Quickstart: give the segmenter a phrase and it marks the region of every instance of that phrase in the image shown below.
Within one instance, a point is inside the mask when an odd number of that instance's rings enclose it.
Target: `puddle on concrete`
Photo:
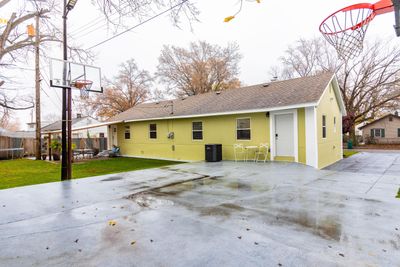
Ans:
[[[174,205],[174,202],[172,201],[158,198],[146,193],[142,193],[138,194],[133,194],[125,198],[133,201],[141,207],[145,208],[149,208],[156,209],[161,207],[162,206],[170,206]]]
[[[252,186],[249,184],[247,184],[239,182],[231,182],[227,184],[226,183],[226,187],[228,187],[232,189],[235,189],[243,191],[252,191]]]
[[[342,233],[341,225],[338,221],[338,218],[334,216],[329,216],[318,218],[306,212],[300,212],[285,210],[285,213],[281,213],[276,216],[276,221],[279,224],[294,224],[301,227],[308,231],[310,231],[314,234],[324,238],[339,241]]]
[[[103,181],[110,181],[121,180],[124,178],[120,176],[113,176],[111,177],[100,180]]]
[[[200,216],[219,216],[228,217],[233,213],[237,211],[241,211],[245,209],[244,208],[235,204],[231,203],[224,203],[222,204],[217,206],[207,207],[194,207],[190,209],[193,210],[198,211]]]

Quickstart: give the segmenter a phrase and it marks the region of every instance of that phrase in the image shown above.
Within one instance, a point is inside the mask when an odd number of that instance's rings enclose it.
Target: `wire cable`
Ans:
[[[122,35],[154,19],[168,12],[169,12],[177,7],[181,6],[182,5],[189,0],[185,0],[180,3],[173,6],[149,18],[130,28],[102,41],[86,49],[89,50],[90,50],[105,43]]]

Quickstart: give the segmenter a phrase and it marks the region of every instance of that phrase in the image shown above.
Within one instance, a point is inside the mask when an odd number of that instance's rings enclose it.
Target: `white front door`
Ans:
[[[294,157],[294,132],[293,114],[281,114],[279,115],[275,115],[275,136],[276,152],[276,156],[289,156]]]

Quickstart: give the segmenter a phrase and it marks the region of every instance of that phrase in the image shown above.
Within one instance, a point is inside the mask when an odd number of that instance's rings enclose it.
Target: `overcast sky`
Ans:
[[[136,29],[93,49],[97,56],[93,65],[101,67],[103,75],[111,78],[117,73],[119,64],[131,58],[135,59],[139,67],[154,73],[158,63],[158,57],[164,44],[187,47],[190,41],[204,40],[210,43],[224,46],[228,43],[234,41],[238,43],[243,57],[240,63],[240,80],[247,85],[261,83],[270,80],[269,69],[276,64],[286,48],[300,38],[311,38],[319,35],[318,26],[325,17],[337,10],[360,1],[339,0],[331,1],[323,0],[283,1],[273,0],[263,1],[259,4],[253,1],[244,1],[242,12],[228,24],[223,22],[224,17],[234,14],[239,7],[237,0],[201,0],[191,2],[196,3],[201,13],[199,17],[200,22],[193,24],[193,30],[182,20],[181,29],[172,26],[169,19],[166,15],[147,23]],[[115,34],[108,29],[104,20],[89,1],[78,0],[76,7],[70,12],[68,20],[69,32],[75,40],[81,44],[83,49],[89,47]],[[380,36],[385,38],[395,36],[393,28],[394,20],[394,15],[391,13],[375,17],[368,30],[367,39],[373,39]],[[43,87],[46,94],[42,93],[42,114],[55,113],[61,115],[61,89],[55,88],[50,88],[42,82]],[[30,120],[29,112],[22,112],[18,114],[22,126]],[[52,49],[53,56],[61,58],[62,54],[56,49]],[[48,76],[49,69],[43,61],[43,72]],[[33,73],[26,71],[22,77],[32,77]],[[62,18],[56,18],[59,24]]]

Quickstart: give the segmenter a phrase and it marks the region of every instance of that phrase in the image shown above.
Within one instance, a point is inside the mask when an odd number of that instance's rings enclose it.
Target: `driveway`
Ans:
[[[397,164],[399,155],[388,156],[385,162],[391,159],[393,164],[381,173],[353,172],[349,162],[369,159],[382,160],[366,153],[357,155],[333,166],[331,170],[318,170],[295,163],[238,163],[230,162],[208,163],[191,163],[162,168],[95,177],[64,182],[24,187],[0,191],[0,266],[226,266],[397,266],[400,261],[400,201],[394,197],[400,183],[400,173],[388,173],[388,169]]]

